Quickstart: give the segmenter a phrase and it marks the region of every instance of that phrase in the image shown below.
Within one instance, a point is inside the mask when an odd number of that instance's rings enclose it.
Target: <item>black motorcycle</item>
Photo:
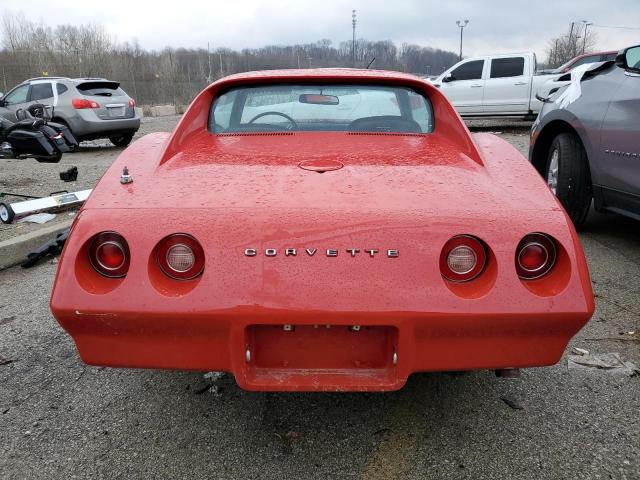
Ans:
[[[25,110],[20,109],[16,113],[17,122],[13,123],[0,118],[0,157],[8,158],[31,156],[39,162],[48,163],[58,163],[63,154],[78,148],[77,140],[66,126],[51,121],[50,107],[35,103]]]

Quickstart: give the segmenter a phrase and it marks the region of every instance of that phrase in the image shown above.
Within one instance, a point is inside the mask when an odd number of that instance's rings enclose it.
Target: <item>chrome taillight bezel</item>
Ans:
[[[88,253],[89,261],[95,271],[104,276],[110,278],[123,278],[128,272],[130,261],[130,253],[128,244],[123,236],[114,231],[104,231],[93,236],[88,247]],[[112,245],[117,247],[123,254],[123,261],[116,267],[108,267],[99,257],[99,249],[105,245]]]
[[[448,281],[455,283],[465,283],[473,280],[479,276],[485,268],[487,261],[487,249],[484,243],[478,238],[472,235],[464,234],[453,236],[448,240],[441,250],[439,266],[441,275]],[[452,252],[458,247],[467,247],[472,251],[475,257],[475,263],[473,267],[465,272],[455,272],[450,266],[449,259]]]
[[[156,261],[161,271],[167,276],[176,280],[183,280],[187,281],[197,278],[203,273],[205,265],[205,256],[203,248],[195,237],[189,234],[183,233],[174,233],[163,238],[156,246]],[[175,269],[169,264],[167,255],[170,249],[180,245],[187,247],[192,250],[194,257],[194,264],[191,268],[182,271]]]
[[[524,236],[519,243],[516,249],[515,256],[515,266],[518,277],[523,280],[535,280],[543,277],[551,271],[556,263],[558,249],[555,240],[548,235],[541,232],[534,232]],[[541,266],[531,269],[524,267],[521,262],[521,258],[524,250],[530,246],[539,246],[545,251],[546,255],[545,261]]]

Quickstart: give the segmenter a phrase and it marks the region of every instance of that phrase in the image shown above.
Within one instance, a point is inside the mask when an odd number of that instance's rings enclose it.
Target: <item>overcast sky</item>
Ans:
[[[0,11],[24,12],[29,18],[53,26],[64,23],[77,24],[91,22],[103,23],[109,32],[120,42],[137,39],[143,48],[158,49],[165,47],[207,47],[207,40],[215,47],[223,46],[237,49],[274,44],[308,43],[327,37],[335,43],[351,38],[351,9],[357,9],[357,36],[371,40],[392,39],[397,45],[406,42],[458,51],[459,33],[454,21],[468,18],[470,22],[464,33],[464,55],[534,50],[543,58],[547,40],[566,31],[572,21],[590,20],[598,36],[597,48],[602,50],[617,49],[633,44],[640,44],[640,0],[405,0],[323,0],[317,1],[267,0],[180,0],[171,2],[134,0],[112,0],[96,2],[92,0],[0,0]],[[600,26],[633,27],[629,28],[605,28]]]

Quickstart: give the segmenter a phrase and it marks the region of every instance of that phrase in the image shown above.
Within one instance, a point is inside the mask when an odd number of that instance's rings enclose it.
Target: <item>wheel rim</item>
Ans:
[[[547,182],[554,195],[557,193],[558,176],[559,156],[559,151],[556,147],[553,151],[551,155],[549,167],[547,175]]]
[[[0,205],[0,219],[4,222],[8,221],[9,215],[9,213],[7,207],[4,205]]]

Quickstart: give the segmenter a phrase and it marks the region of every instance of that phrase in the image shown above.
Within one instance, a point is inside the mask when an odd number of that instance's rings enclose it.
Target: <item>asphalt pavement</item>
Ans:
[[[499,379],[491,371],[462,374],[415,374],[401,391],[381,394],[301,394],[255,393],[239,390],[232,377],[205,378],[202,373],[98,368],[82,365],[72,341],[51,316],[47,301],[57,265],[51,259],[31,269],[11,268],[0,273],[0,479],[136,478],[308,479],[640,479],[640,378],[595,369],[569,370],[565,358],[555,367],[524,370],[519,379]],[[598,308],[591,322],[576,336],[568,348],[579,347],[594,353],[618,352],[623,359],[640,364],[640,223],[618,216],[593,214],[580,236],[589,264]],[[86,149],[66,160],[99,176],[118,153],[119,148]],[[528,131],[526,127],[496,128],[500,135],[525,151]],[[146,126],[147,131],[176,123],[173,117]]]

